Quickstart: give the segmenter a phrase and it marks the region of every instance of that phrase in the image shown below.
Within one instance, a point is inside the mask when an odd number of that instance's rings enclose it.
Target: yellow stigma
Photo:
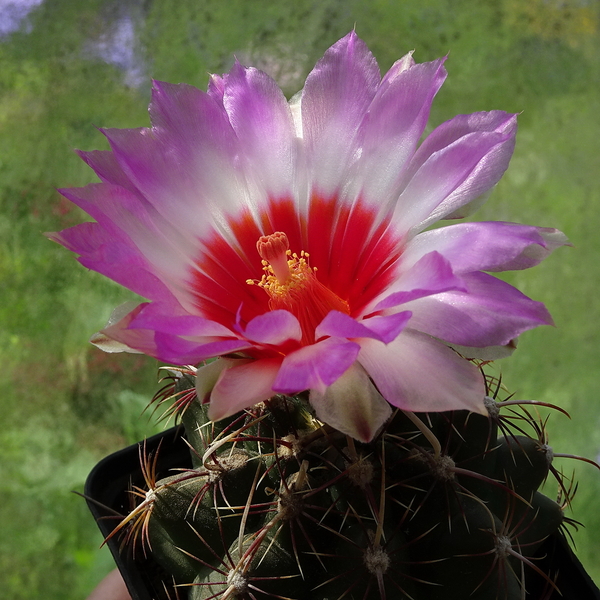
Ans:
[[[309,254],[303,251],[299,255],[290,251],[288,238],[284,232],[276,232],[267,236],[261,236],[257,243],[257,251],[261,257],[264,272],[260,281],[247,280],[247,284],[255,284],[262,288],[269,296],[269,308],[273,310],[282,309],[287,310],[297,317],[302,328],[304,344],[314,343],[314,331],[323,318],[333,309],[349,314],[349,304],[319,282],[315,274],[316,268],[311,268],[308,262]]]

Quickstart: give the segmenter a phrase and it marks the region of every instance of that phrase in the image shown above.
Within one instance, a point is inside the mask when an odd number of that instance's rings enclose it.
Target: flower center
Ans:
[[[298,255],[290,251],[288,238],[284,232],[276,232],[270,235],[260,237],[256,245],[262,260],[264,272],[260,281],[247,280],[247,284],[255,284],[262,288],[269,296],[269,308],[273,310],[282,309],[287,310],[296,316],[302,329],[302,344],[315,343],[314,333],[317,326],[332,309],[349,314],[350,310],[348,303],[322,284],[316,277],[316,268],[311,267],[308,263],[309,254],[303,251]]]

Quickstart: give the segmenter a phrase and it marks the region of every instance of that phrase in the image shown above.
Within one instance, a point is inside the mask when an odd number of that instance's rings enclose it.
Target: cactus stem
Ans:
[[[476,479],[494,486],[506,492],[511,497],[528,505],[528,501],[512,489],[506,485],[503,481],[496,480],[479,473],[459,467],[454,467],[453,472],[454,470],[455,475],[460,475]],[[459,483],[459,488],[465,491],[467,495],[471,496],[473,495]]]
[[[455,478],[456,466],[452,457],[447,455],[434,455],[433,460],[431,463],[431,471],[436,479],[446,482],[451,481]]]
[[[279,440],[274,436],[273,443],[274,447],[277,448],[281,457],[286,458],[290,456],[298,456],[300,453],[303,447],[301,438],[293,433],[283,437]]]
[[[507,393],[499,377],[486,377],[486,416],[460,410],[437,413],[416,413],[396,409],[385,430],[369,443],[360,443],[314,418],[306,394],[293,397],[279,395],[217,423],[209,422],[206,407],[194,397],[192,373],[185,369],[167,371],[174,384],[164,386],[156,398],[162,413],[167,400],[176,405],[171,414],[183,418],[194,466],[156,482],[157,454],[141,456],[145,486],[131,490],[137,504],[119,525],[126,542],[141,539],[145,553],[151,538],[153,555],[165,570],[174,573],[179,585],[203,586],[190,589],[190,600],[242,600],[308,598],[336,600],[359,599],[475,597],[502,600],[525,600],[530,577],[536,573],[545,578],[548,597],[556,587],[554,573],[543,574],[535,558],[544,539],[561,528],[566,537],[580,524],[564,517],[563,510],[570,504],[578,486],[551,459],[581,457],[555,454],[549,445],[543,409],[557,408],[548,403],[518,400]],[[558,482],[557,503],[537,490],[549,472]]]

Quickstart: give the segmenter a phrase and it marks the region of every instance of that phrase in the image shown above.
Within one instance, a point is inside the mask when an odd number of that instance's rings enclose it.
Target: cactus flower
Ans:
[[[413,411],[483,410],[484,382],[477,366],[467,358],[493,358],[511,350],[521,332],[552,321],[544,306],[486,272],[530,268],[567,240],[558,230],[501,222],[463,222],[428,230],[441,219],[459,219],[478,206],[506,170],[515,144],[516,116],[498,110],[457,116],[434,129],[420,144],[432,102],[446,76],[443,59],[417,64],[409,52],[381,78],[377,62],[353,31],[330,48],[308,76],[303,90],[289,102],[268,74],[236,63],[227,75],[211,77],[207,93],[183,84],[154,83],[148,129],[103,129],[112,150],[79,153],[102,182],[60,192],[95,219],[49,236],[75,253],[83,265],[105,275],[149,301],[117,310],[102,333],[105,348],[135,350],[176,365],[196,364],[219,357],[198,370],[198,392],[210,402],[210,416],[216,421],[279,393],[294,394],[307,390],[317,418],[360,440],[369,441],[391,413],[390,405]]]

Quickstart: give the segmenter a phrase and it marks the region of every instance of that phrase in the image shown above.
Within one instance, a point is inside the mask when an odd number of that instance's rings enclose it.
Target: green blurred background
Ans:
[[[572,414],[572,421],[553,413],[548,427],[554,451],[596,458],[600,451],[600,410],[598,406],[600,242],[598,232],[600,201],[600,6],[597,0],[293,0],[0,0],[0,431],[0,598],[82,599],[113,565],[82,499],[70,491],[81,490],[87,473],[101,457],[158,429],[140,413],[157,388],[157,362],[141,356],[103,354],[86,342],[105,322],[113,306],[130,297],[124,290],[79,266],[69,252],[47,241],[41,234],[80,222],[85,217],[56,192],[57,187],[84,185],[95,178],[71,150],[108,147],[94,126],[129,127],[148,125],[149,78],[206,86],[208,73],[228,70],[235,54],[243,63],[259,66],[274,76],[289,96],[299,89],[308,71],[326,48],[354,27],[376,55],[383,70],[412,48],[419,63],[449,53],[449,79],[436,99],[430,120],[433,126],[459,113],[493,109],[521,112],[517,147],[510,169],[477,218],[507,220],[560,228],[568,234],[575,247],[562,249],[536,269],[507,276],[525,293],[546,303],[558,324],[525,334],[515,355],[497,364],[507,385],[518,397],[558,403]],[[594,555],[600,548],[600,473],[587,464],[556,459],[570,473],[574,467],[580,484],[572,515],[587,526],[576,534],[578,554],[594,578],[600,582],[600,562]]]

